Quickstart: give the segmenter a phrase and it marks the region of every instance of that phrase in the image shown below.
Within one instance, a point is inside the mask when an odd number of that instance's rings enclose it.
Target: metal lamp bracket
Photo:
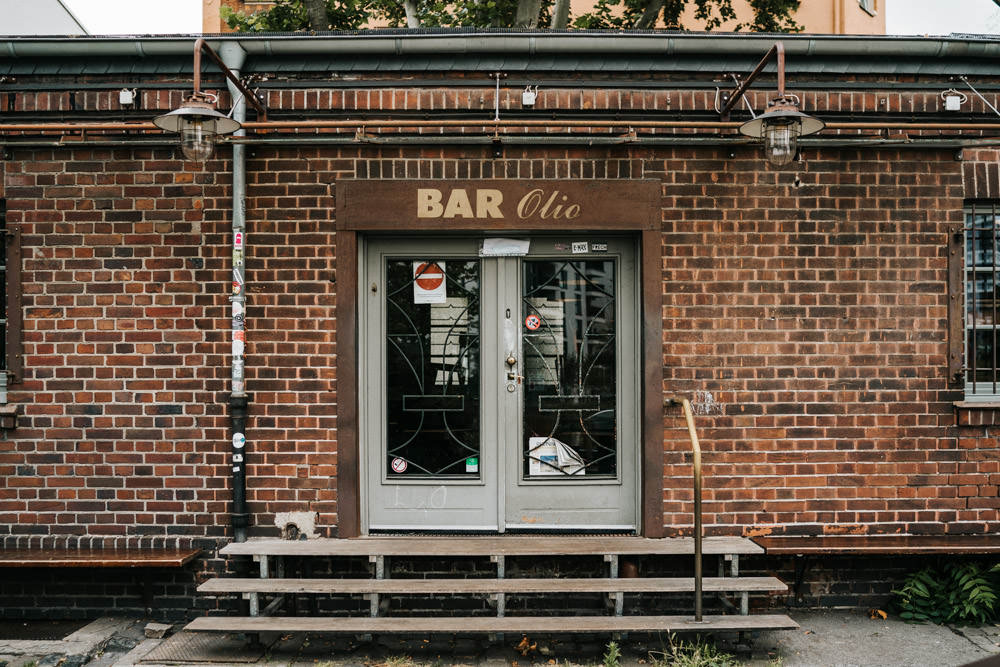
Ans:
[[[719,113],[721,120],[728,121],[730,113],[737,103],[764,68],[772,57],[776,59],[777,73],[777,98],[787,98],[785,91],[785,50],[782,42],[776,42],[760,61],[752,72],[742,82],[738,83],[737,88],[731,93],[726,94],[724,103]],[[739,81],[737,77],[733,75],[734,80]]]

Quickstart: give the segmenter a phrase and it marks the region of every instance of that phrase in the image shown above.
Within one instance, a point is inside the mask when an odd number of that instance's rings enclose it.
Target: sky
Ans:
[[[62,0],[92,34],[178,34],[201,32],[201,0]],[[991,0],[884,0],[888,34],[944,35],[952,33],[1000,34],[1000,8]],[[801,0],[806,3],[814,0]]]
[[[202,0],[63,0],[64,3],[91,34],[183,34],[200,33],[202,28],[201,10]]]
[[[945,35],[952,33],[1000,34],[1000,8],[991,0],[886,0],[887,34]]]

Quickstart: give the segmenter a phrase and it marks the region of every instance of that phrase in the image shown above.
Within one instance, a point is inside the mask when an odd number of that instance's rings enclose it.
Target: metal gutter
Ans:
[[[249,56],[262,55],[272,56],[324,54],[380,55],[457,54],[530,54],[583,53],[590,55],[741,55],[757,57],[778,39],[783,42],[790,57],[830,56],[855,59],[942,59],[947,58],[992,59],[1000,57],[1000,39],[959,37],[773,35],[775,34],[579,31],[379,30],[341,33],[209,36],[204,39],[216,51],[226,43],[237,43]],[[0,37],[0,57],[23,58],[92,56],[147,57],[188,55],[195,36],[170,35],[150,37]]]

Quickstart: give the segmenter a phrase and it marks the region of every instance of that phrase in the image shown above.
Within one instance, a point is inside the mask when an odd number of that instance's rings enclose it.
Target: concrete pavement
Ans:
[[[264,638],[266,646],[250,648],[242,638],[181,632],[165,639],[146,639],[143,633],[144,621],[123,619],[102,619],[59,642],[0,641],[0,667],[71,667],[152,667],[187,664],[216,667],[221,665],[287,667],[408,667],[412,665],[474,665],[482,667],[526,667],[530,665],[600,665],[608,637],[530,637],[527,646],[517,650],[522,637],[505,637],[503,642],[491,645],[481,637],[383,637],[374,642],[361,642],[355,638],[324,635],[298,635]],[[801,626],[799,630],[764,633],[754,638],[752,653],[739,652],[732,637],[721,637],[717,644],[736,655],[741,664],[763,667],[959,667],[994,655],[1000,665],[1000,625],[971,628],[907,624],[894,617],[872,620],[864,612],[838,611],[793,611],[791,615]],[[648,665],[661,654],[668,637],[631,636],[622,642],[622,667]]]

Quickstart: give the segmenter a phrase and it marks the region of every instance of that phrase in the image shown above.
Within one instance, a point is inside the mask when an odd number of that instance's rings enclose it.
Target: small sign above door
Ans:
[[[401,230],[426,231],[464,229],[552,230],[561,228],[584,229],[590,228],[631,230],[652,229],[660,222],[660,182],[655,180],[590,180],[346,180],[337,182],[337,228],[344,230]]]

